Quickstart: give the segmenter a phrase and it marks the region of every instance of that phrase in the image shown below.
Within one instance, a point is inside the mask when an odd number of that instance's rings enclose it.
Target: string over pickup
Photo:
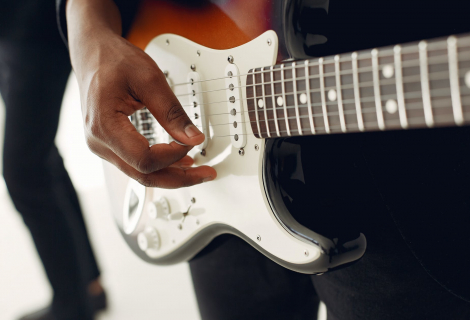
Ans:
[[[196,147],[200,150],[206,149],[210,139],[209,120],[206,116],[204,105],[201,82],[199,73],[195,72],[190,72],[187,77],[189,98],[189,106],[186,110],[189,117],[197,128],[204,133],[205,137],[205,141]]]
[[[226,91],[229,119],[230,136],[233,147],[238,148],[243,148],[246,144],[247,139],[246,134],[244,116],[243,112],[241,88],[238,67],[234,64],[228,64],[225,70],[225,75]]]

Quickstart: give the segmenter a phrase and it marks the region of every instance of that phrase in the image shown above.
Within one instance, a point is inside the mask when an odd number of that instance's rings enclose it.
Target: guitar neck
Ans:
[[[246,89],[249,120],[255,136],[259,138],[284,137],[306,135],[404,129],[446,126],[458,126],[470,123],[470,34],[418,42],[309,60],[289,62],[269,67],[251,69],[247,77]]]

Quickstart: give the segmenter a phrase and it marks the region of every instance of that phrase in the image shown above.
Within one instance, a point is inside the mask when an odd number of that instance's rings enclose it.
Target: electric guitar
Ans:
[[[360,232],[335,232],[319,223],[315,228],[308,228],[298,222],[300,213],[289,210],[279,173],[285,166],[292,166],[290,179],[302,180],[300,157],[294,146],[279,138],[376,131],[461,126],[470,123],[470,35],[464,34],[300,60],[286,60],[287,52],[299,59],[309,55],[298,43],[299,34],[289,21],[296,18],[299,1],[286,1],[281,7],[274,1],[250,1],[238,0],[216,4],[204,1],[200,4],[187,5],[163,1],[145,1],[129,37],[130,41],[143,48],[156,62],[167,78],[168,83],[191,119],[206,136],[205,141],[190,152],[196,164],[214,166],[219,176],[212,182],[175,190],[147,188],[130,179],[112,165],[105,164],[106,181],[111,195],[116,222],[129,247],[141,258],[151,263],[166,265],[189,260],[218,235],[226,233],[238,236],[278,264],[301,273],[318,274],[358,261],[366,250],[366,237]],[[172,139],[145,108],[136,112],[131,118],[138,131],[147,138],[150,144],[169,143]],[[301,40],[320,45],[328,41],[324,35],[303,35]],[[329,10],[327,1],[322,4],[318,10]]]

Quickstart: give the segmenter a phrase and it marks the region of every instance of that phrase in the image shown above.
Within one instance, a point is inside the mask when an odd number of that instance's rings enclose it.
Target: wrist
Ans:
[[[66,9],[67,25],[70,53],[72,65],[78,78],[89,69],[94,69],[94,65],[99,62],[99,56],[100,48],[104,46],[109,46],[109,42],[117,38],[121,38],[121,20],[118,8],[112,0],[68,0],[66,4]]]

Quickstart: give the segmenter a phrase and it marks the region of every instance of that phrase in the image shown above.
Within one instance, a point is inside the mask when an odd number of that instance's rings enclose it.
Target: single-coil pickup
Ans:
[[[239,72],[237,66],[234,64],[228,64],[225,70],[225,75],[226,91],[228,111],[230,134],[232,145],[236,148],[243,148],[246,144],[246,134],[242,100],[242,94],[239,76]]]
[[[130,116],[130,119],[133,124],[138,132],[144,136],[148,141],[150,146],[160,143],[169,143],[173,140],[163,128],[156,120],[147,108],[144,107],[143,109],[137,110],[134,114]]]
[[[201,150],[206,149],[210,139],[209,120],[206,116],[204,110],[204,106],[202,90],[201,82],[199,74],[196,72],[190,72],[187,79],[188,85],[189,95],[189,106],[186,110],[187,114],[194,124],[201,131],[205,134],[205,139],[203,143],[197,146]]]

